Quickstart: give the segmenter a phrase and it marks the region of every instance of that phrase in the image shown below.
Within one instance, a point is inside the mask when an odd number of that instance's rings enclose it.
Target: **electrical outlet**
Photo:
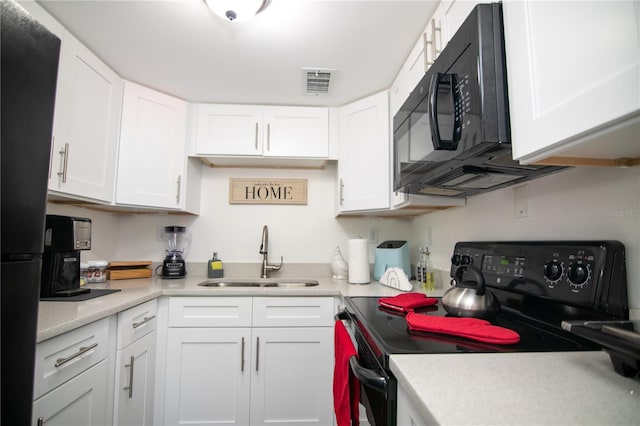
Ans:
[[[529,205],[529,185],[522,185],[514,188],[513,192],[514,196],[514,213],[516,218],[522,218],[530,216]]]
[[[164,226],[160,225],[158,225],[157,228],[157,237],[158,241],[164,241],[166,238],[166,234],[164,228]]]
[[[378,241],[378,228],[370,228],[369,232],[369,236],[368,238],[370,243],[377,243]]]

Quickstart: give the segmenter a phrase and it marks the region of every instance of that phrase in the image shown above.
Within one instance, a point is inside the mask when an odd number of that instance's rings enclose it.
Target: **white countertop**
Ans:
[[[233,288],[219,288],[198,286],[198,284],[208,278],[204,275],[189,275],[183,279],[164,280],[159,277],[143,279],[108,281],[103,284],[87,284],[87,288],[116,288],[122,291],[79,302],[51,301],[40,301],[39,308],[37,342],[40,342],[152,299],[162,296],[327,296],[392,296],[401,292],[374,281],[369,284],[348,284],[346,280],[335,280],[328,276],[317,276],[297,274],[296,276],[317,280],[320,284],[314,287],[294,288],[255,287]],[[256,278],[258,274],[253,272],[244,276]]]
[[[407,392],[413,404],[428,424],[459,425],[640,425],[640,380],[623,377],[614,372],[609,356],[604,352],[555,352],[551,353],[449,354],[427,355],[392,355],[390,359],[391,369],[400,384]]]

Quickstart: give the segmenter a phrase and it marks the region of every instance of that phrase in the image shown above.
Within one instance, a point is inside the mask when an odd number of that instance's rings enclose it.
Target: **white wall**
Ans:
[[[105,213],[87,209],[49,204],[49,213],[76,215],[93,218],[93,250],[83,253],[83,259],[130,260],[163,260],[164,242],[157,239],[158,227],[168,225],[187,225],[193,234],[193,245],[186,259],[191,262],[205,262],[215,249],[224,262],[260,262],[259,248],[262,225],[269,225],[269,260],[275,262],[283,255],[285,263],[326,263],[338,244],[346,259],[348,238],[352,236],[367,237],[371,228],[378,228],[380,241],[397,239],[409,241],[414,261],[418,245],[427,244],[430,227],[432,259],[436,269],[447,270],[455,242],[465,240],[617,239],[626,245],[631,308],[640,308],[640,168],[620,169],[582,168],[564,171],[528,183],[530,192],[529,203],[530,217],[515,219],[512,187],[469,198],[466,207],[428,214],[415,219],[335,218],[335,165],[331,164],[326,170],[203,169],[201,212],[200,216],[168,215],[128,215]],[[229,205],[228,200],[229,177],[275,177],[308,179],[308,206],[281,206]],[[370,259],[373,263],[374,244],[370,244]]]
[[[567,240],[608,239],[619,240],[625,245],[627,258],[630,307],[640,308],[640,167],[630,169],[580,168],[564,171],[529,182],[529,203],[530,217],[515,219],[513,187],[506,188],[469,198],[466,207],[434,213],[415,219],[412,224],[412,236],[426,241],[430,227],[432,238],[432,259],[437,269],[449,270],[450,259],[455,243],[462,240]]]
[[[406,219],[395,220],[372,218],[335,218],[335,183],[336,169],[333,163],[323,170],[308,170],[217,168],[203,167],[201,211],[199,216],[156,214],[125,215],[95,212],[87,209],[49,205],[49,213],[58,212],[93,218],[94,249],[82,257],[93,260],[98,253],[105,260],[163,260],[165,244],[157,238],[159,227],[170,225],[187,226],[193,235],[193,243],[186,260],[192,262],[204,262],[216,251],[222,260],[228,262],[260,262],[262,258],[258,252],[263,224],[269,226],[269,259],[273,264],[283,255],[285,263],[328,263],[337,245],[347,259],[347,239],[355,236],[368,237],[370,228],[378,229],[378,242],[394,239],[410,240],[410,221]],[[288,205],[229,205],[229,177],[308,178],[308,204],[304,206]],[[375,244],[370,243],[370,254],[372,263]],[[110,247],[106,250],[101,243]]]

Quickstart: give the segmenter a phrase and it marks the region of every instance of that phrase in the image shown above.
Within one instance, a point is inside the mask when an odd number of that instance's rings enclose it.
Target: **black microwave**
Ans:
[[[562,168],[534,165],[522,165],[512,159],[503,27],[502,6],[498,3],[476,5],[470,14],[396,114],[393,121],[394,190],[405,193],[465,197],[525,181]]]

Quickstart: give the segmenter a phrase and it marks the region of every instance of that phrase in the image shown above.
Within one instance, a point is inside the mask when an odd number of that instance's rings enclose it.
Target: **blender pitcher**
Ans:
[[[166,256],[162,265],[162,278],[182,278],[186,276],[186,263],[184,259],[184,252],[190,247],[191,241],[191,234],[187,231],[186,227],[178,226],[167,226],[164,228],[167,245]]]

